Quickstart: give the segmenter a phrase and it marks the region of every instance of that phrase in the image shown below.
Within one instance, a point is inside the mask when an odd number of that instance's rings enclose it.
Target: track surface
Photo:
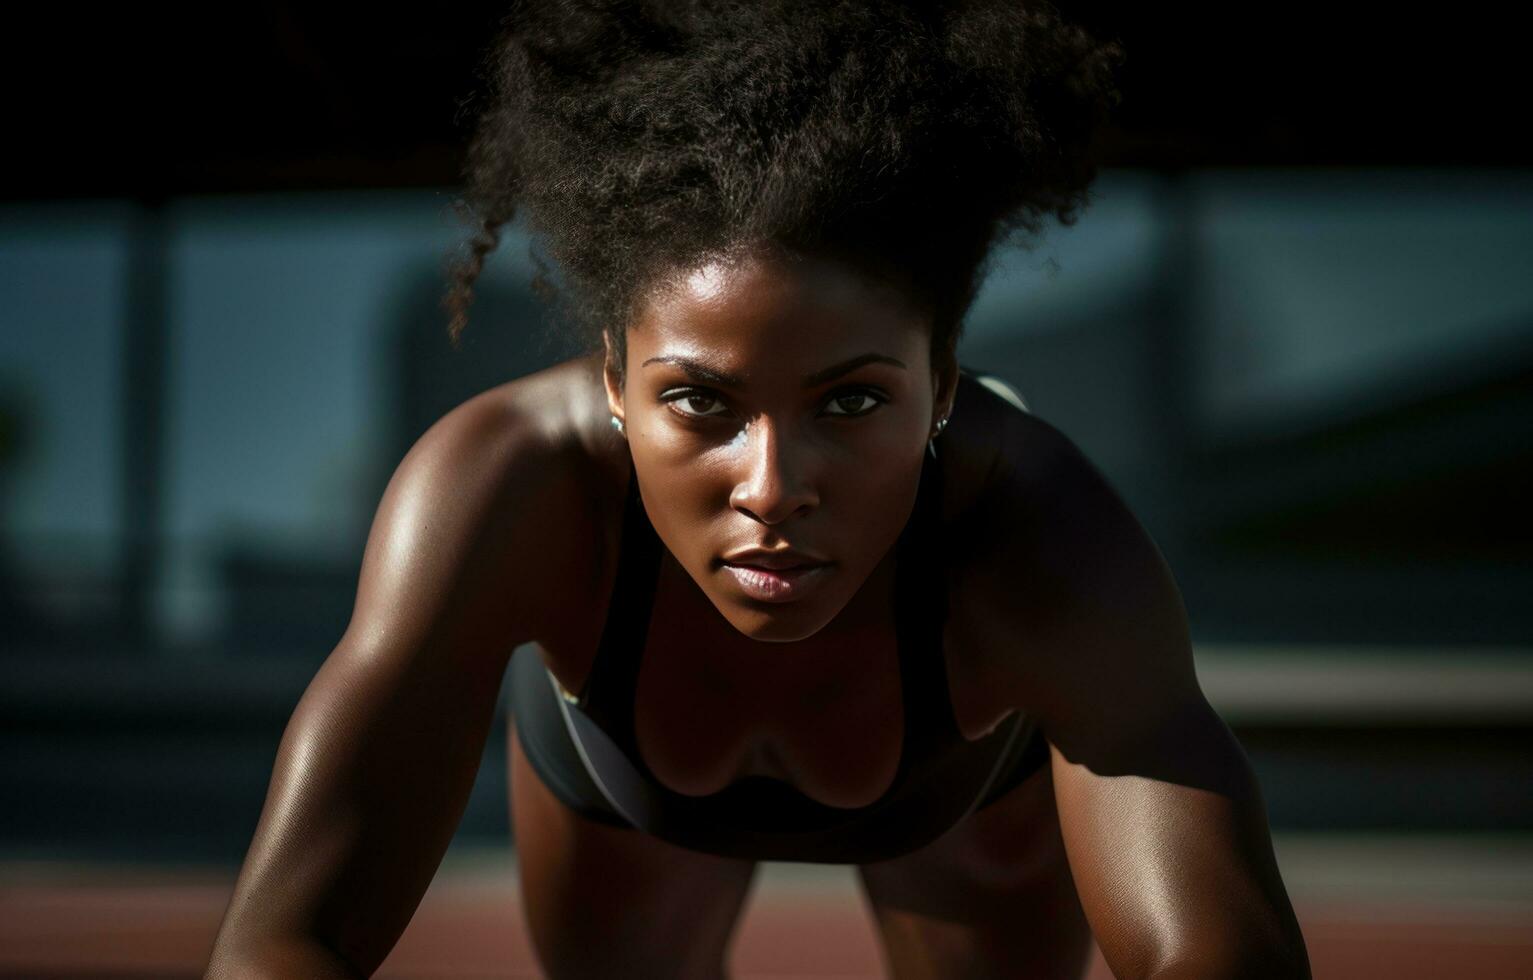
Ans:
[[[1362,840],[1290,843],[1279,850],[1318,980],[1525,979],[1533,976],[1533,842],[1510,839],[1463,845]],[[0,864],[0,977],[35,980],[199,977],[233,883],[227,872],[192,869],[72,867],[46,863]],[[885,976],[875,935],[851,868],[762,864],[734,942],[732,962],[734,980],[765,980],[778,977],[873,978]],[[396,949],[376,975],[387,980],[538,977],[523,922],[514,866],[504,852],[451,854]],[[1098,954],[1088,975],[1091,980],[1111,978]]]

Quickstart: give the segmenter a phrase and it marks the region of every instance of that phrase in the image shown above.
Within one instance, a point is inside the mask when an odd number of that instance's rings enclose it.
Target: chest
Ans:
[[[687,795],[711,795],[745,775],[761,775],[785,781],[807,796],[829,806],[860,807],[879,799],[896,778],[905,733],[905,691],[892,606],[887,615],[826,631],[802,642],[763,644],[743,639],[703,598],[700,604],[661,580],[642,651],[622,650],[640,656],[633,698],[636,745],[647,766],[670,790]],[[976,649],[976,645],[1008,642],[1003,624],[974,621],[986,612],[952,599],[941,643],[915,655],[941,657],[947,692],[924,692],[949,697],[960,732],[972,742],[995,728],[1016,708],[977,667],[994,661],[995,650]],[[588,615],[558,642],[541,644],[546,664],[567,690],[582,690],[595,662],[604,615]]]

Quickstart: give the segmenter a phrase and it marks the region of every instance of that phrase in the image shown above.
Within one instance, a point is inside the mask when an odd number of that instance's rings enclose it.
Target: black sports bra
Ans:
[[[593,665],[580,695],[564,694],[561,704],[575,745],[603,796],[636,828],[694,850],[759,860],[865,864],[912,851],[941,835],[975,808],[996,777],[997,763],[1033,723],[1021,712],[973,743],[963,737],[953,713],[942,643],[948,600],[936,534],[942,468],[927,454],[913,514],[898,539],[895,575],[898,650],[905,723],[898,769],[890,788],[874,803],[854,808],[834,807],[809,798],[784,781],[760,775],[744,776],[712,795],[690,796],[666,788],[645,764],[635,742],[634,701],[642,653],[645,648],[663,545],[648,519],[632,471],[625,508],[616,588]]]

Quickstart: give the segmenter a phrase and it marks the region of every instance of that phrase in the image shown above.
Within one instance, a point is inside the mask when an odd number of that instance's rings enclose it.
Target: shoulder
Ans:
[[[1157,545],[1109,480],[1066,433],[1032,413],[1016,410],[997,415],[993,464],[956,537],[963,554],[965,600],[1002,640],[987,645],[983,659],[987,678],[1045,721],[1062,718],[1105,692],[1095,685],[1129,683],[1170,695],[1194,682],[1185,611],[1176,582]]]
[[[468,642],[516,645],[540,638],[551,627],[559,596],[570,596],[572,583],[588,575],[593,545],[604,536],[603,519],[616,492],[602,454],[612,452],[588,417],[585,363],[568,362],[481,393],[445,415],[417,441],[399,464],[382,497],[368,539],[350,634],[390,631],[416,637],[450,635]]]

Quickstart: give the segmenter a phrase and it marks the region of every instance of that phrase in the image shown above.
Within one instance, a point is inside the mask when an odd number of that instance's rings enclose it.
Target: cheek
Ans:
[[[838,496],[843,505],[838,509],[839,519],[846,522],[850,539],[854,539],[865,560],[876,563],[894,544],[911,517],[917,501],[921,475],[918,463],[913,471],[902,465],[867,466],[854,474],[849,473],[845,480],[846,494]]]
[[[816,545],[835,552],[851,587],[861,582],[879,565],[899,537],[909,515],[915,491],[907,491],[907,478],[903,472],[872,464],[839,475],[831,484],[833,491],[822,497]]]
[[[866,567],[870,567],[880,561],[897,540],[909,514],[909,509],[899,494],[890,492],[886,486],[866,497],[866,503],[860,506],[853,524],[858,555]]]
[[[705,572],[714,554],[726,542],[720,527],[729,523],[729,487],[694,465],[658,474],[661,498],[650,512],[652,523],[673,554],[695,572]]]

